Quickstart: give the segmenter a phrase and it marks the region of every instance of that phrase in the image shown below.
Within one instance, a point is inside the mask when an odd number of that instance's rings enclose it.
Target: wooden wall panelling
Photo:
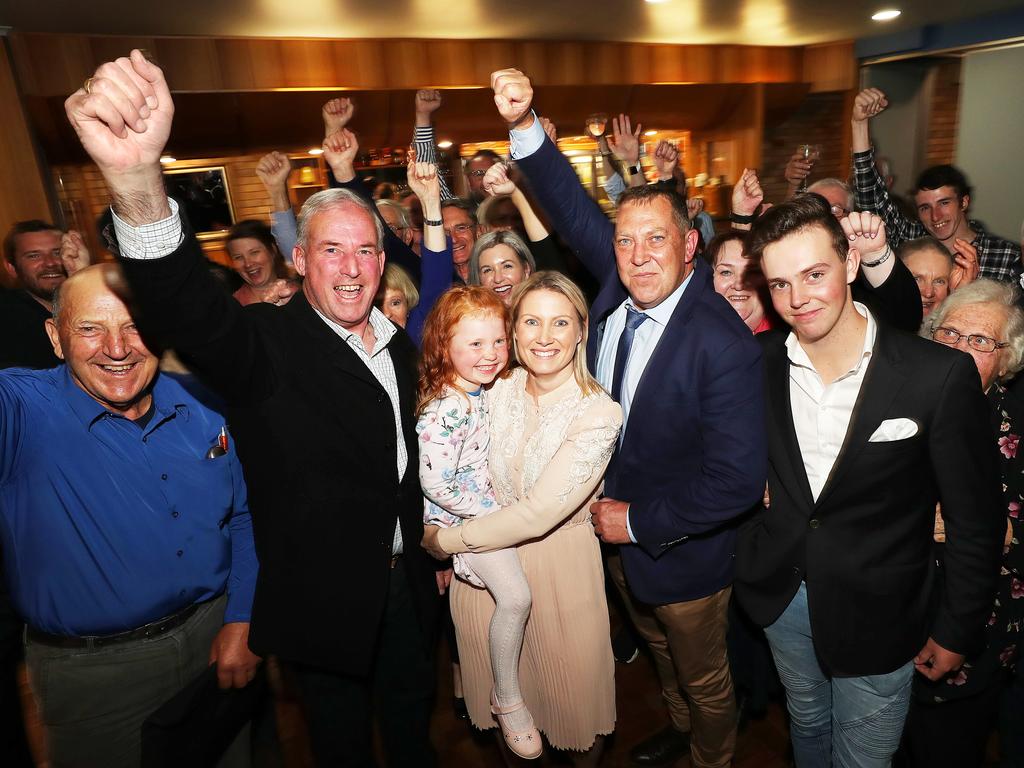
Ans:
[[[843,91],[856,88],[858,84],[858,70],[852,40],[842,42],[805,46],[803,52],[802,81],[811,83],[811,92]]]
[[[9,54],[4,39],[0,36],[0,103],[5,106],[0,112],[0,167],[4,169],[0,176],[0,237],[4,236],[16,221],[35,218],[53,220],[54,215],[32,137],[27,116],[17,88]]]
[[[16,55],[26,93],[45,96],[70,93],[101,62],[125,53],[135,44],[152,50],[166,69],[176,91],[191,91],[302,88],[340,88],[363,89],[434,87],[486,87],[492,70],[516,65],[541,85],[676,83],[812,82],[816,90],[843,90],[857,73],[851,43],[807,47],[664,45],[562,41],[366,40],[319,40],[297,39],[261,40],[172,37],[140,38],[17,33]]]
[[[211,39],[189,38],[176,39],[172,41],[162,38],[156,42],[154,53],[159,64],[169,73],[173,73],[173,80],[168,79],[173,91],[221,91],[226,89],[216,40]],[[101,61],[115,55],[114,50],[96,57]],[[124,56],[135,44],[121,47]]]

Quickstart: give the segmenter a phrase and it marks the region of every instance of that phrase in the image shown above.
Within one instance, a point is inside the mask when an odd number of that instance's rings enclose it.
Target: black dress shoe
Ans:
[[[663,766],[670,765],[689,751],[690,735],[679,731],[670,725],[642,742],[632,749],[629,754],[634,764],[642,766]]]
[[[453,697],[453,713],[457,719],[468,721],[470,719],[464,697]]]
[[[638,642],[633,634],[628,628],[624,626],[619,629],[612,637],[611,643],[614,657],[617,662],[629,664],[636,660],[639,654]]]

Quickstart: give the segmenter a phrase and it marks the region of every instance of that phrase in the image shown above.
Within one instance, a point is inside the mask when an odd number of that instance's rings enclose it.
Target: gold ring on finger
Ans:
[[[83,85],[83,89],[87,95],[91,93],[91,86],[94,79],[93,77],[89,77],[84,81]]]

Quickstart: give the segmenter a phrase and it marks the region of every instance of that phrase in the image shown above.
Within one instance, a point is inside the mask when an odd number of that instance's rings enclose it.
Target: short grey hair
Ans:
[[[62,305],[61,288],[63,287],[63,283],[54,290],[51,302],[52,304],[52,319],[56,322],[58,321]]]
[[[537,270],[534,258],[527,245],[521,237],[510,231],[495,231],[486,234],[476,240],[474,247],[469,260],[469,285],[480,285],[479,263],[481,255],[486,251],[498,245],[506,245],[514,251],[523,265],[529,267],[530,273],[534,274]]]
[[[829,187],[840,189],[846,195],[847,203],[846,208],[849,213],[855,210],[855,198],[854,193],[849,184],[837,178],[829,177],[816,181],[808,187],[807,192],[816,192],[818,188]]]
[[[407,229],[412,229],[412,224],[408,210],[396,200],[392,199],[379,199],[375,201],[376,208],[383,214],[384,209],[393,211],[397,215],[401,227]]]
[[[372,204],[351,190],[339,188],[332,188],[315,193],[303,204],[297,219],[297,245],[306,251],[308,245],[309,223],[319,214],[333,208],[348,204],[354,205],[364,210],[374,223],[376,232],[376,248],[378,252],[383,250],[384,234],[383,230],[384,224]]]
[[[1011,378],[1024,367],[1024,310],[1019,306],[1020,292],[1012,283],[1007,283],[985,278],[980,278],[955,290],[925,318],[919,333],[922,337],[930,339],[935,330],[943,325],[947,317],[956,310],[973,305],[996,305],[1004,311],[1006,319],[1004,329],[1005,341],[1010,345],[1003,350],[1006,357],[1006,374],[998,380],[1005,381]]]

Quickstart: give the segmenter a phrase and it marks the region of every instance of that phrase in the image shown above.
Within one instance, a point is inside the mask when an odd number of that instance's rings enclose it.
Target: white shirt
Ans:
[[[847,434],[852,413],[865,377],[877,333],[876,322],[864,305],[854,301],[854,308],[868,320],[861,352],[853,368],[826,386],[793,332],[787,337],[786,345],[790,362],[790,394],[794,426],[812,495],[817,500],[832,470]]]
[[[623,411],[623,423],[619,439],[621,443],[626,430],[631,403],[641,378],[668,323],[693,275],[692,271],[684,280],[664,301],[652,308],[641,311],[628,297],[608,316],[598,352],[596,368],[596,378],[607,391],[611,392],[619,339],[625,327],[628,305],[650,317],[636,329],[623,375],[620,403]]]

